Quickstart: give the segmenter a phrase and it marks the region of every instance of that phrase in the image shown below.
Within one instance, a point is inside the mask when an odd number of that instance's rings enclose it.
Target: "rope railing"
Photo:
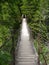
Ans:
[[[30,40],[32,44],[33,42],[32,46],[34,47],[35,52],[37,56],[38,56],[38,55],[34,46],[33,46],[34,44],[34,41],[32,32],[31,28],[28,27],[28,28],[30,35]]]
[[[44,52],[42,52],[42,50],[41,45],[40,45],[42,41],[39,37],[43,37],[41,35],[37,37],[38,39],[37,38],[38,44],[38,48],[37,46],[38,50],[37,48],[38,60],[38,65],[48,65],[47,61],[49,60],[49,58],[48,60],[44,54]],[[34,41],[33,34],[31,29],[29,29],[31,35],[30,36],[33,41]],[[42,55],[44,62],[44,64],[40,64],[43,63],[40,61],[40,55]],[[40,62],[41,62],[41,63],[40,63]]]
[[[16,30],[14,34],[13,31],[15,30],[11,29],[10,32],[11,33],[8,32],[10,35],[7,39],[7,37],[4,37],[3,41],[2,39],[3,43],[0,47],[0,51],[4,51],[3,52],[5,51],[9,53],[9,55],[10,53],[12,58],[10,64],[14,65],[15,63],[15,47],[17,47],[17,43],[19,34],[19,30]],[[12,59],[13,59],[13,60],[12,61]]]
[[[42,42],[41,37],[42,39],[41,34],[38,34],[38,39],[37,37],[38,45],[38,51],[37,49],[39,57],[38,60],[38,64],[41,65],[40,62],[40,55],[42,55],[44,62],[44,64],[42,65],[48,65],[47,62],[46,55],[45,57],[44,52],[41,51],[43,50],[41,46]]]
[[[21,41],[21,29],[22,25],[21,23],[19,30],[18,31],[18,35],[16,43],[17,43],[16,47],[15,48],[15,53],[17,56],[17,53],[20,41]]]

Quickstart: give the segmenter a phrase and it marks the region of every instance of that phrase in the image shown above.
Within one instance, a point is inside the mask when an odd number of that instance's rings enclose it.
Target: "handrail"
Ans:
[[[4,42],[5,43],[1,45],[0,48],[0,49],[6,45],[8,41],[9,42],[11,38],[11,35],[10,38],[8,38],[4,37],[6,38]]]
[[[31,28],[28,26],[28,28],[30,35],[30,39],[31,43],[33,43],[32,45],[35,51],[37,58],[38,56],[38,54],[34,46],[34,40],[33,37]]]
[[[47,61],[42,51],[42,47],[40,46],[41,42],[41,34],[39,32],[38,36],[37,41],[38,39],[38,55],[40,56],[40,53],[42,55],[45,62],[45,64],[43,65],[47,65]],[[39,61],[40,61],[40,57],[39,57]],[[40,62],[39,62],[39,63],[40,63]]]
[[[16,52],[18,49],[21,38],[21,30],[22,24],[21,24],[19,29],[18,32],[17,44],[15,50]]]
[[[41,53],[39,54],[37,51],[38,56],[38,60],[39,62],[38,63],[40,64],[39,55],[42,54],[44,61],[45,61],[45,65],[47,65],[47,61],[44,55],[43,54],[44,53]],[[32,35],[30,35],[33,41],[33,39],[32,32],[30,28],[29,27],[30,34]]]

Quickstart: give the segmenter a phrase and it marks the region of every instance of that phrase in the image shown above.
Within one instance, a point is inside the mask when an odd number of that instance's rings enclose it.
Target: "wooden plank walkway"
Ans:
[[[15,58],[16,62],[15,60],[15,65],[38,65],[38,56],[36,51],[35,53],[34,44],[32,47],[32,44],[29,38],[30,38],[30,35],[28,29],[27,23],[25,17],[22,22],[22,26],[21,35],[21,40],[18,47],[18,51],[15,51],[18,53],[15,54]]]

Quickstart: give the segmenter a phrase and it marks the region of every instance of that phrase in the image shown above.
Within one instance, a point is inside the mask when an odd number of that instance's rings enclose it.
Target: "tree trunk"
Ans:
[[[11,32],[12,44],[12,56],[13,58],[12,65],[15,65],[15,45],[14,34],[14,28]]]

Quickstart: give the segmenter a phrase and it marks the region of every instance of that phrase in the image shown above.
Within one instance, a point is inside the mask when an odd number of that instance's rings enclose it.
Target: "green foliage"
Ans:
[[[29,25],[32,30],[34,36],[38,35],[38,33],[40,33],[42,37],[42,38],[47,39],[47,29],[45,25],[40,22],[39,23],[35,22],[33,23],[29,23]]]
[[[0,65],[9,65],[9,61],[10,62],[12,58],[10,54],[7,52],[1,51],[0,49]]]
[[[1,61],[0,59],[0,65],[9,65],[9,62],[12,60],[11,55],[12,51],[11,53],[12,45],[12,41],[15,43],[15,42],[17,38],[18,34],[18,31],[17,31],[20,27],[21,20],[21,16],[22,14],[26,14],[28,19],[28,23],[30,27],[32,30],[32,31],[34,38],[37,38],[39,32],[41,34],[42,40],[43,42],[44,40],[44,44],[46,39],[46,42],[48,38],[47,33],[49,33],[49,0],[0,0],[0,47],[3,45],[4,47],[1,48],[0,53],[0,57]],[[42,44],[40,45],[43,46],[42,50],[45,54],[47,50],[48,50],[46,46]],[[37,41],[35,45],[37,49],[37,46],[38,48]],[[6,45],[4,46],[3,44],[4,44]],[[41,56],[40,56],[41,58],[43,57]],[[12,40],[14,39],[14,41]],[[17,44],[15,44],[13,44],[15,45]]]
[[[13,40],[12,40],[12,35],[15,41],[14,42],[16,42],[16,40],[18,36],[18,32],[16,32],[19,28],[20,27],[20,22],[21,22],[21,10],[20,8],[22,4],[21,0],[0,0],[0,65],[9,65],[12,61],[13,60],[13,57],[12,57],[12,43],[15,45],[16,45],[16,43],[15,44],[12,42]],[[15,33],[14,30],[15,30]],[[14,33],[13,32],[14,32]],[[15,34],[16,33],[16,34]],[[14,36],[13,35],[14,35]],[[14,47],[15,47],[15,46]]]
[[[40,60],[41,62],[44,63],[44,61],[46,59],[46,61],[49,64],[49,60],[48,60],[49,59],[49,53],[48,52],[49,52],[49,48],[44,43],[40,43],[41,50],[40,50],[41,51],[41,54],[39,55],[40,56]],[[38,52],[38,47],[39,45],[38,45],[39,42],[38,42],[38,40],[36,39],[34,40],[34,44],[37,51]],[[44,55],[45,59],[43,58],[43,55]],[[44,54],[42,55],[42,54]]]

